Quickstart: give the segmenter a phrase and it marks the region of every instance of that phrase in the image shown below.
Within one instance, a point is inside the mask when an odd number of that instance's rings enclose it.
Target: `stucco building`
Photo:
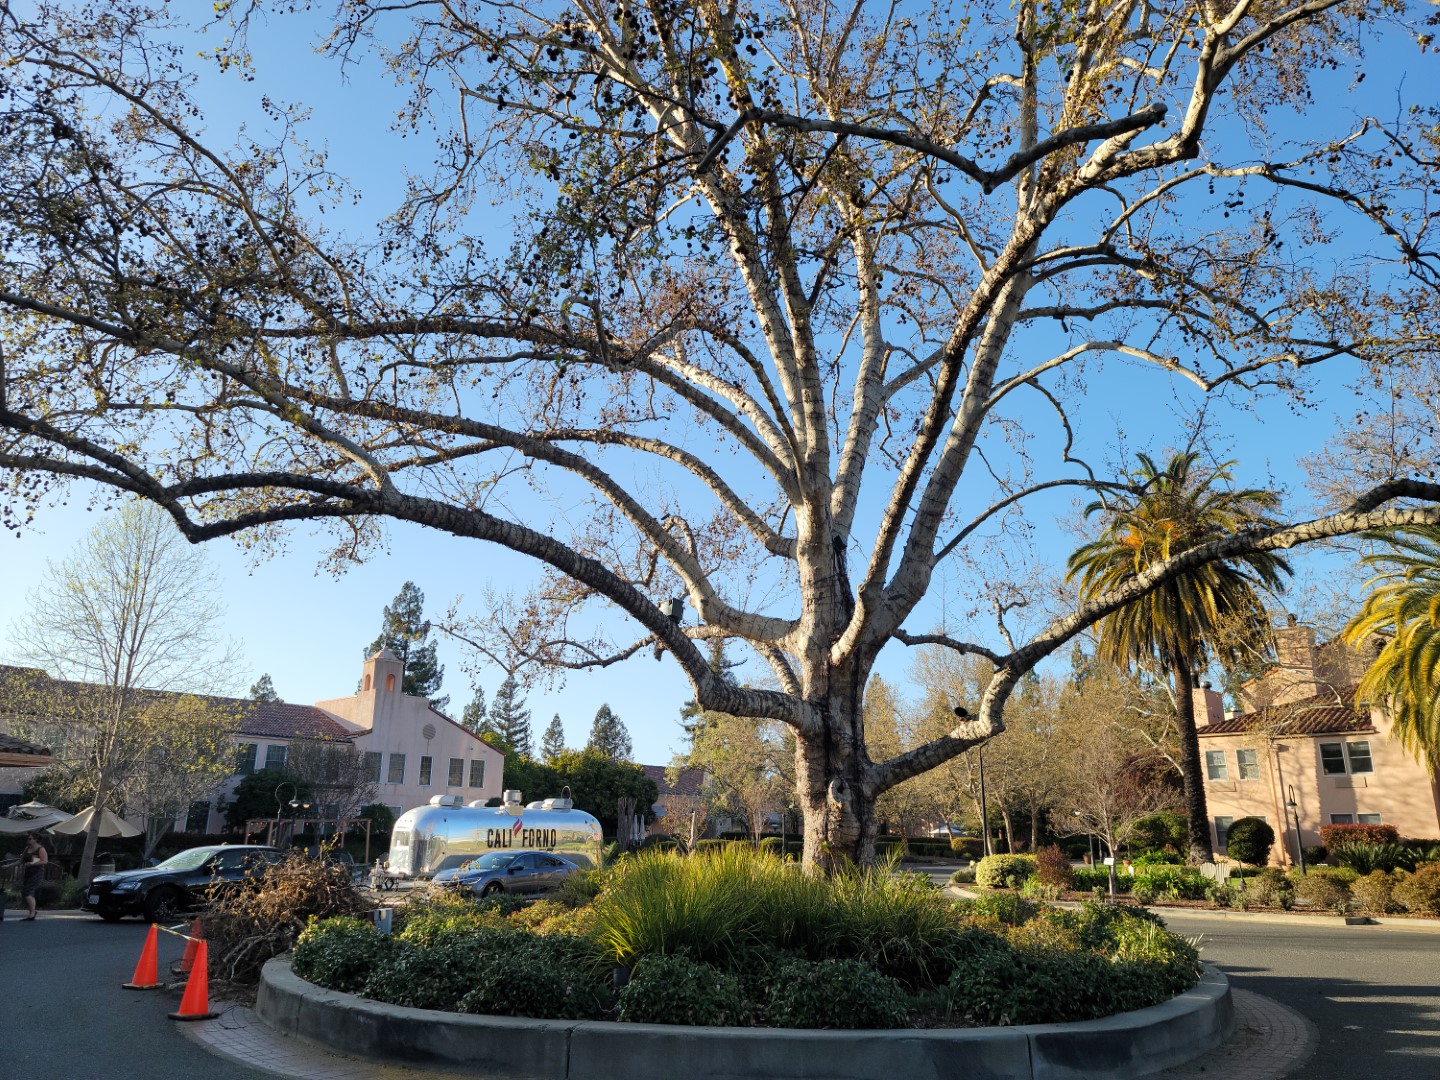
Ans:
[[[208,800],[196,803],[175,827],[197,832],[218,832],[224,828],[224,806],[243,777],[266,768],[284,768],[297,742],[314,745],[354,746],[361,754],[368,779],[376,785],[372,802],[383,803],[397,814],[443,794],[459,796],[467,802],[500,796],[504,758],[499,750],[431,707],[427,699],[403,693],[403,663],[386,649],[363,661],[359,691],[353,695],[324,700],[313,705],[233,699],[214,699],[236,717],[236,773]],[[15,801],[27,775],[0,769],[0,801],[8,792]],[[309,816],[332,817],[338,808],[326,806],[323,786],[318,784]]]
[[[1440,838],[1440,777],[1405,751],[1394,738],[1387,710],[1369,702],[1355,703],[1355,689],[1373,656],[1373,649],[1336,640],[1317,644],[1313,628],[1292,624],[1276,631],[1277,663],[1270,671],[1246,684],[1242,692],[1243,711],[1225,715],[1220,695],[1206,685],[1193,691],[1212,833],[1217,851],[1224,852],[1229,826],[1241,817],[1263,817],[1277,834],[1271,863],[1290,866],[1297,860],[1297,821],[1299,846],[1321,845],[1320,827],[1327,824],[1370,823],[1394,825],[1402,837]]]

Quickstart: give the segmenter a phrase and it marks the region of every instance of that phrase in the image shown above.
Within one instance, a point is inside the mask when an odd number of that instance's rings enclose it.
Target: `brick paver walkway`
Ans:
[[[249,1008],[221,1002],[216,1006],[222,1015],[213,1021],[182,1025],[183,1033],[217,1054],[293,1080],[460,1080],[459,1074],[381,1064],[331,1053],[274,1033]],[[1314,1026],[1301,1015],[1268,997],[1233,988],[1237,1020],[1236,1034],[1227,1045],[1196,1062],[1157,1075],[1164,1080],[1278,1080],[1302,1065],[1312,1054],[1318,1038]]]

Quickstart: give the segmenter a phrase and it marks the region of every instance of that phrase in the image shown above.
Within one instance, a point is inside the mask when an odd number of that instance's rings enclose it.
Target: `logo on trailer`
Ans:
[[[512,833],[518,837],[522,831],[523,818],[517,818],[512,828]]]

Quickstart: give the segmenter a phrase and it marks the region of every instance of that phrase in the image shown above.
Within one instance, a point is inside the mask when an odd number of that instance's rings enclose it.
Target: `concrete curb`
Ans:
[[[1186,1062],[1222,1044],[1234,1030],[1234,1006],[1227,978],[1208,965],[1197,987],[1171,1001],[1146,1009],[1084,1023],[973,1029],[826,1031],[742,1028],[732,1029],[474,1016],[394,1006],[320,988],[295,976],[285,957],[265,964],[255,1010],[265,1023],[282,1034],[343,1053],[407,1064],[442,1063],[515,1080],[669,1080],[870,1080],[900,1076],[943,1076],[951,1080],[1112,1080],[1145,1076]]]

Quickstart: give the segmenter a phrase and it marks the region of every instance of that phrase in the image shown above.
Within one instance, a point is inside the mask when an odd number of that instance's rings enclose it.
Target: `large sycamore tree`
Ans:
[[[543,564],[540,587],[469,631],[506,649],[508,664],[580,668],[651,650],[682,666],[701,708],[790,726],[809,865],[872,856],[877,796],[997,735],[1016,680],[1090,624],[1175,574],[1208,561],[1354,531],[1438,521],[1436,485],[1397,475],[1325,517],[1257,528],[1185,552],[1023,633],[938,631],[926,597],[944,574],[1013,611],[1002,551],[1053,498],[1126,484],[1096,464],[1126,408],[1157,412],[1136,388],[1163,385],[1199,417],[1210,399],[1308,398],[1317,368],[1396,373],[1433,363],[1439,274],[1432,225],[1436,138],[1427,8],[1373,0],[923,4],[637,0],[513,5],[464,0],[340,4],[325,49],[356,78],[397,77],[412,160],[377,151],[371,166],[404,173],[405,202],[374,231],[355,226],[347,181],[302,141],[304,112],[269,97],[236,146],[207,137],[200,92],[247,73],[246,34],[303,32],[259,0],[216,5],[234,31],[218,48],[165,24],[188,8],[117,3],[0,5],[5,94],[0,104],[0,456],[17,528],[63,484],[93,483],[159,504],[192,541],[236,534],[261,544],[295,521],[332,524],[339,558],[361,558],[386,519],[502,546]],[[987,658],[994,673],[951,730],[883,760],[865,746],[861,702],[877,657],[889,644],[936,644]],[[770,686],[741,686],[714,673],[701,643],[719,636],[768,664]],[[1379,118],[1340,99],[1362,74],[1386,85]],[[486,200],[509,210],[500,247],[481,243]],[[347,112],[348,125],[375,121],[366,104]]]

